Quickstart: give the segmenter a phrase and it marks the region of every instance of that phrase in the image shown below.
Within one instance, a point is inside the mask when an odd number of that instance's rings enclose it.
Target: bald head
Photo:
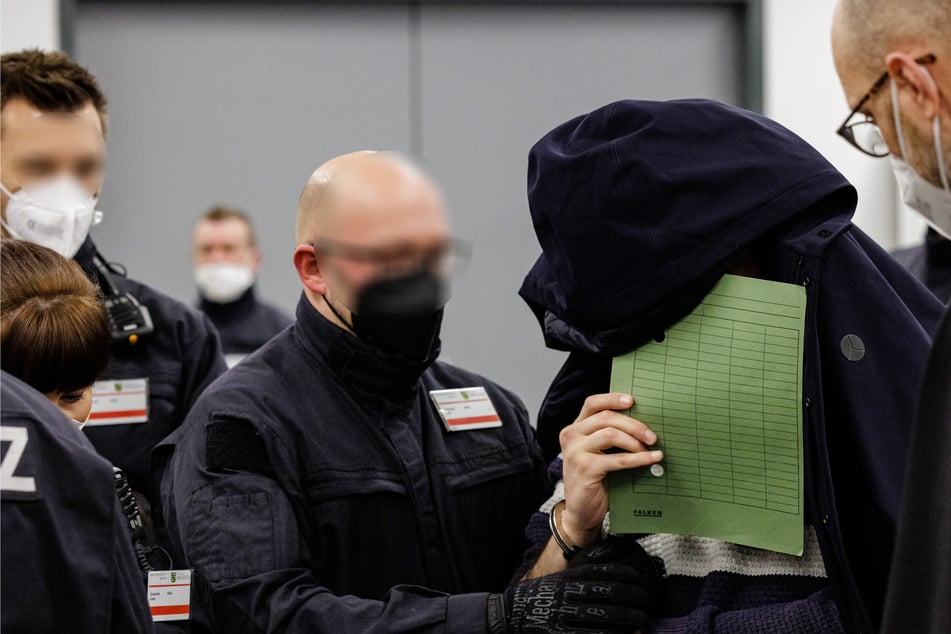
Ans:
[[[367,151],[361,151],[338,156],[321,165],[308,179],[299,199],[295,237],[298,244],[309,242],[317,236],[345,239],[337,234],[341,224],[363,226],[362,238],[372,238],[370,247],[386,246],[382,243],[403,233],[398,226],[426,217],[439,226],[445,222],[443,201],[435,186],[422,171],[406,159],[396,154]],[[354,227],[344,227],[344,233],[352,234]],[[414,207],[430,213],[414,213]]]
[[[884,58],[888,52],[919,46],[930,49],[940,59],[947,56],[951,42],[951,4],[946,0],[838,0],[833,20],[832,35],[832,45],[836,66],[841,78],[858,74],[864,79],[874,80],[884,69]]]

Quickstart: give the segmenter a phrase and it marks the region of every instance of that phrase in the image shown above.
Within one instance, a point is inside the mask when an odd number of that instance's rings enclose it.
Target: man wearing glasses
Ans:
[[[918,190],[924,189],[941,198],[941,193],[919,182],[919,178],[907,162],[892,156],[892,161],[905,203],[923,215],[930,225],[922,245],[894,252],[895,257],[946,304],[951,298],[951,242],[948,238],[948,231],[940,228],[934,216],[936,212],[928,201],[928,194],[923,199]],[[864,154],[877,158],[887,157],[892,154],[872,113],[873,99],[882,89],[890,78],[889,70],[884,70],[872,85],[858,100],[852,111],[836,132]],[[946,168],[942,168],[942,160],[936,160],[941,153],[940,134],[936,138],[935,154],[924,157],[932,166],[923,168],[934,173],[931,178],[947,192],[948,186]],[[892,65],[906,64],[911,58],[914,65],[921,67],[932,64],[937,60],[932,52],[914,59],[901,52]],[[899,149],[905,141],[900,119],[895,119],[895,134]],[[928,88],[937,88],[927,70],[924,75],[918,74],[918,80],[929,82]],[[897,84],[889,82],[889,92],[894,91],[897,100]],[[941,125],[933,123],[932,135]],[[892,107],[893,118],[898,109]],[[940,118],[932,118],[933,122],[939,122]],[[917,128],[912,128],[913,133],[917,133]],[[851,76],[851,69],[845,71]]]
[[[846,98],[855,108],[838,132],[863,152],[877,157],[890,156],[904,202],[922,215],[936,234],[951,237],[951,7],[945,0],[911,2],[895,0],[839,0],[832,27],[833,55]],[[946,311],[925,372],[914,422],[883,625],[885,632],[951,632],[951,507],[946,503],[951,494],[951,350],[951,318]]]
[[[198,611],[207,610],[219,632],[558,632],[562,615],[575,614],[574,624],[615,632],[604,620],[635,622],[637,593],[614,572],[578,566],[586,580],[569,580],[562,574],[517,585],[503,595],[527,544],[523,532],[529,517],[551,490],[525,407],[514,394],[475,374],[437,361],[447,282],[459,245],[450,238],[443,202],[434,185],[416,167],[393,155],[363,152],[332,159],[311,176],[299,200],[294,263],[304,288],[294,324],[236,366],[197,403],[178,441],[162,490],[168,495],[164,508],[173,539],[202,580]],[[525,626],[526,606],[534,608],[535,629]]]

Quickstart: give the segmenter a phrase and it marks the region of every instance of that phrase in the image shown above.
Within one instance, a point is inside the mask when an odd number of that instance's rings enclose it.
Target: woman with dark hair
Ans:
[[[92,385],[108,363],[110,339],[107,317],[96,288],[77,264],[46,247],[24,241],[0,239],[0,393],[0,436],[11,444],[3,457],[2,536],[2,583],[4,591],[0,622],[3,631],[154,632],[142,571],[143,551],[130,536],[129,505],[120,494],[115,468],[96,452],[90,441],[57,413],[57,408],[82,426],[92,407]]]
[[[88,418],[92,403],[92,385],[105,368],[109,357],[110,336],[107,317],[97,289],[76,262],[67,259],[50,249],[27,241],[3,239],[0,245],[0,366],[46,396],[70,418],[82,426]]]

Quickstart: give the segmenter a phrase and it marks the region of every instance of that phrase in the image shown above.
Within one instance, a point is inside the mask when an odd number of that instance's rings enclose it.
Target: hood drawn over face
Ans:
[[[855,191],[843,176],[810,145],[781,125],[761,115],[714,101],[694,99],[662,102],[628,100],[615,102],[561,124],[541,138],[529,152],[528,200],[536,234],[543,252],[524,280],[519,292],[541,322],[549,347],[616,354],[635,348],[691,311],[725,271],[729,259],[757,242],[760,238],[837,193],[851,216],[855,205]]]

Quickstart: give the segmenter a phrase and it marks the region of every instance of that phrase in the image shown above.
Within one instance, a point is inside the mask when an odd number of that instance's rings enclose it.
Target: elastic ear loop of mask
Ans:
[[[355,330],[352,324],[347,322],[342,316],[335,308],[329,299],[325,295],[323,298],[328,307],[331,311],[346,328],[351,332],[355,334]],[[316,255],[316,246],[314,243],[310,243],[315,250],[315,257]]]
[[[12,237],[16,239],[21,239],[19,235],[7,224],[5,218],[0,218],[0,224],[10,235]],[[5,194],[12,200],[15,196],[0,182],[0,190]]]
[[[935,149],[940,178],[945,191],[951,191],[948,181],[946,167],[944,162],[940,132],[940,116],[936,113],[932,121],[933,145]],[[906,147],[903,136],[899,113],[899,109],[897,93],[897,86],[893,77],[890,82],[890,90],[892,99],[893,111],[893,116],[903,160],[907,161],[908,156]],[[937,86],[933,78],[926,69],[922,67],[922,70],[935,91],[937,91]]]

